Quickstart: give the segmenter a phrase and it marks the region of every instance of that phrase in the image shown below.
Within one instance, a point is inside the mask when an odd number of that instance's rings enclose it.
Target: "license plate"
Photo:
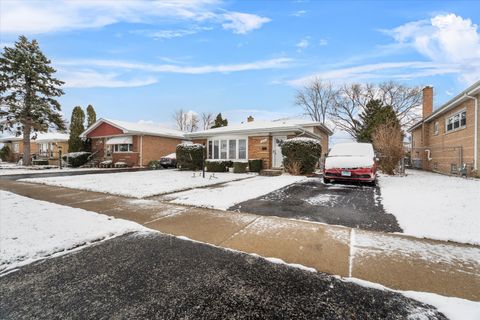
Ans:
[[[351,172],[349,171],[342,171],[341,174],[342,176],[346,176],[350,177],[351,176]]]

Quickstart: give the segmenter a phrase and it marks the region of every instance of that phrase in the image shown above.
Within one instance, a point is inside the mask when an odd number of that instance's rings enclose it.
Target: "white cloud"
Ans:
[[[390,78],[388,79],[406,80],[414,78],[445,74],[454,74],[459,72],[462,68],[449,64],[440,64],[432,62],[413,61],[407,62],[389,62],[369,64],[343,68],[339,68],[327,70],[288,81],[286,82],[293,86],[302,86],[316,78],[333,81],[346,82]]]
[[[291,12],[291,16],[299,17],[303,16],[308,12],[305,10],[299,10],[297,11],[296,11],[292,13]]]
[[[104,73],[93,70],[71,71],[59,70],[60,77],[65,83],[64,87],[69,88],[81,88],[104,87],[108,88],[131,87],[137,87],[144,86],[156,83],[158,81],[153,77],[147,77],[126,79],[120,79],[120,74],[109,72]]]
[[[324,46],[328,45],[328,40],[326,39],[320,39],[318,43],[319,46]]]
[[[144,0],[132,1],[124,0],[112,1],[106,0],[90,1],[68,0],[34,1],[11,1],[5,0],[1,2],[0,19],[0,28],[4,34],[35,34],[66,31],[79,29],[98,28],[121,22],[153,24],[163,20],[174,21],[186,21],[198,23],[222,23],[224,28],[240,34],[244,34],[261,27],[263,23],[270,21],[270,19],[253,14],[226,11],[220,8],[222,2],[218,0],[191,0],[187,1],[175,0]]]
[[[223,18],[227,21],[221,25],[225,30],[231,30],[237,34],[245,34],[257,29],[261,28],[263,24],[271,21],[270,19],[265,17],[261,17],[257,15],[237,12],[230,12],[223,15]]]
[[[300,52],[301,51],[309,47],[310,45],[310,40],[309,42],[310,37],[308,36],[303,38],[296,44],[296,46]]]
[[[244,71],[270,69],[287,68],[293,60],[289,58],[274,58],[274,59],[254,61],[246,63],[236,64],[205,65],[203,66],[183,66],[168,64],[151,64],[113,60],[102,60],[98,59],[88,60],[70,60],[58,61],[57,64],[61,66],[89,67],[112,68],[117,70],[121,69],[128,70],[138,70],[146,72],[159,73],[171,73],[194,74],[221,73],[237,72]]]
[[[480,78],[480,68],[479,64],[480,56],[480,35],[478,31],[478,26],[469,20],[451,13],[449,14],[439,15],[435,16],[428,20],[423,20],[410,22],[393,29],[385,32],[393,37],[398,44],[411,47],[424,56],[434,62],[441,64],[450,64],[460,68],[459,73],[459,79],[469,84]]]

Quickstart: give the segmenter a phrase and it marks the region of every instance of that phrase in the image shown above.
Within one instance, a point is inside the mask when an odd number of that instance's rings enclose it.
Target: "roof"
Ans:
[[[259,121],[245,122],[245,123],[230,125],[223,127],[189,133],[185,135],[191,138],[212,136],[222,134],[238,134],[261,133],[283,132],[294,131],[304,131],[308,127],[319,127],[329,135],[334,134],[331,130],[323,124],[319,122],[314,122],[302,120],[291,120]]]
[[[423,119],[411,126],[408,130],[409,133],[414,130],[420,126],[424,122],[428,122],[436,118],[446,112],[450,110],[466,100],[471,98],[468,96],[479,94],[480,92],[480,80],[479,80],[460,93],[456,96],[445,103],[439,107],[427,117]]]
[[[115,127],[123,131],[124,134],[139,135],[137,134],[160,136],[177,138],[184,139],[185,137],[184,132],[178,130],[166,128],[155,124],[147,123],[135,123],[117,120],[114,120],[101,118],[88,128],[81,134],[81,137],[86,137],[87,134],[92,131],[96,128],[102,123],[106,123]]]
[[[36,135],[36,139],[31,141],[36,143],[45,142],[51,142],[68,141],[69,139],[69,134],[67,133],[53,132],[37,132]],[[23,140],[23,135],[18,135],[20,136],[11,136],[0,138],[0,142],[16,141],[20,141]],[[32,138],[35,134],[36,133],[32,133]]]

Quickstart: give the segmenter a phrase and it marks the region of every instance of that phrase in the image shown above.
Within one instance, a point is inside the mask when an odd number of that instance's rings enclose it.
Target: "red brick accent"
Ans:
[[[112,161],[113,163],[120,162],[125,162],[129,167],[133,166],[137,166],[139,162],[139,154],[135,152],[120,152],[118,153],[113,153],[112,156]]]
[[[272,162],[272,136],[249,136],[248,139],[248,159],[263,159],[263,168],[267,169],[271,168]]]
[[[107,123],[104,122],[87,134],[88,139],[89,138],[98,137],[123,134],[122,130]]]

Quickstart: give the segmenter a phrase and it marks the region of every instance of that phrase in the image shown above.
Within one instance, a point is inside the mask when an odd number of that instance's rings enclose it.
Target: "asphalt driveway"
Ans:
[[[326,274],[307,271],[269,262],[264,259],[156,233],[126,235],[87,248],[71,254],[31,264],[0,278],[0,318],[5,319],[208,319],[404,319],[411,317],[415,319],[447,319],[432,307],[395,293],[368,288],[342,281]]]
[[[384,232],[402,232],[395,217],[385,212],[381,202],[380,188],[359,184],[324,184],[321,178],[315,177],[303,182],[293,184],[258,198],[249,200],[234,206],[228,209],[238,211],[270,216],[275,216],[320,222],[324,223]]]

